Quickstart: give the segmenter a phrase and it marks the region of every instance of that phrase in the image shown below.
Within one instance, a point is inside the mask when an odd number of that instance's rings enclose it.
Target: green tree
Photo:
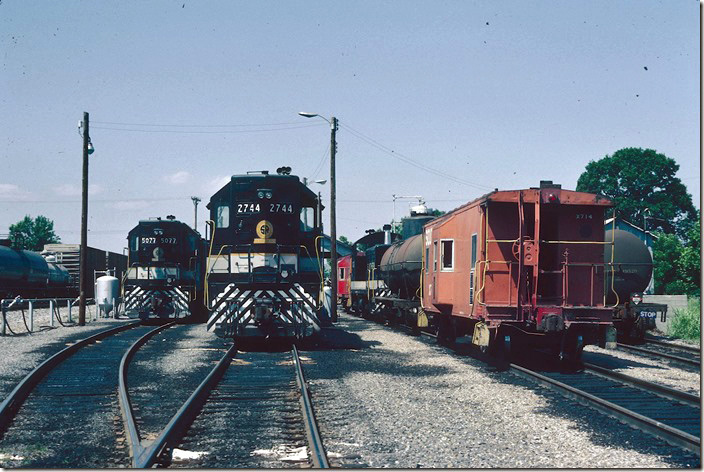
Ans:
[[[701,272],[701,219],[700,212],[698,212],[697,219],[689,224],[686,234],[686,242],[684,243],[674,234],[658,233],[658,237],[653,244],[655,289],[655,294],[685,294],[691,297],[699,297],[701,292],[700,280]]]
[[[654,279],[655,285],[654,289],[656,294],[670,294],[679,289],[678,276],[678,262],[683,250],[681,241],[673,234],[658,233],[653,245],[654,265]]]
[[[647,230],[659,230],[669,233],[675,232],[683,238],[689,225],[696,217],[696,212],[692,202],[692,198],[685,186],[675,175],[679,168],[678,164],[672,159],[651,149],[631,148],[624,148],[597,161],[590,161],[578,180],[577,191],[601,194],[612,200],[619,215],[624,219],[640,226],[647,217]]]
[[[677,261],[677,265],[679,270],[679,279],[682,286],[680,293],[685,293],[690,296],[699,297],[701,292],[700,280],[701,272],[701,218],[700,213],[695,223],[692,223],[687,234],[687,241]]]
[[[56,243],[60,243],[60,238],[55,234],[53,221],[44,216],[40,215],[33,219],[28,214],[23,219],[9,227],[11,246],[17,249],[23,249],[35,251],[42,251],[45,244]]]
[[[350,245],[351,245],[351,243],[346,236],[343,235],[338,238],[338,242],[339,241],[345,244]]]

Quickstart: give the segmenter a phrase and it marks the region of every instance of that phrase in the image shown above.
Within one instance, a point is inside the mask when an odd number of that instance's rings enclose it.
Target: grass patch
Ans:
[[[701,318],[700,314],[701,306],[699,298],[692,298],[688,300],[688,307],[685,309],[676,309],[668,333],[672,337],[689,340],[700,340],[701,336],[700,329]]]

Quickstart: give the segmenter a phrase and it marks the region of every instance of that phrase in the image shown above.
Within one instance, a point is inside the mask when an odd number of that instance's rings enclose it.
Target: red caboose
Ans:
[[[338,272],[337,287],[338,304],[344,306],[348,306],[348,302],[350,298],[350,284],[351,264],[352,254],[337,258],[337,268]]]
[[[455,336],[471,334],[473,343],[486,349],[515,344],[552,348],[562,356],[579,357],[583,345],[591,344],[613,347],[616,333],[612,325],[612,309],[605,304],[605,271],[613,267],[604,263],[604,248],[613,241],[604,241],[604,212],[613,205],[608,199],[592,194],[564,190],[550,182],[541,182],[541,187],[515,191],[495,191],[469,203],[425,225],[422,308],[432,316],[439,329],[439,339],[445,342],[454,341]]]

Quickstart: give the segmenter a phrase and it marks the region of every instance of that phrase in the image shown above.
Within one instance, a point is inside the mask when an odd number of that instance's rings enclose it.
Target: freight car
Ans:
[[[415,329],[429,325],[437,330],[439,343],[452,344],[458,336],[470,335],[473,343],[483,350],[508,354],[517,348],[547,348],[564,359],[578,359],[584,345],[591,344],[614,348],[616,334],[612,323],[613,307],[607,306],[604,275],[614,267],[611,261],[604,263],[604,248],[614,243],[604,238],[604,213],[612,205],[610,201],[596,195],[564,190],[550,182],[541,182],[540,188],[509,191],[495,191],[425,223],[423,233],[386,248],[378,264],[379,276],[385,287],[376,290],[361,314],[381,314],[384,318],[410,320]]]
[[[510,191],[495,191],[469,203],[426,225],[424,229],[424,270],[421,288],[423,309],[437,320],[439,339],[452,343],[457,335],[471,334],[473,343],[485,349],[504,349],[510,352],[511,346],[550,348],[562,358],[578,359],[585,344],[598,344],[604,347],[614,347],[616,334],[612,324],[613,308],[606,305],[605,274],[611,267],[604,264],[604,247],[613,243],[605,240],[603,223],[606,209],[613,207],[610,201],[597,195],[565,190],[545,180],[538,188]]]
[[[209,204],[211,232],[206,275],[206,299],[210,313],[207,328],[224,337],[273,337],[304,338],[318,331],[323,323],[328,323],[321,301],[322,283],[320,253],[318,249],[322,238],[321,217],[322,206],[317,195],[290,173],[290,167],[278,168],[276,176],[264,171],[232,176],[231,180],[210,198]]]
[[[69,273],[67,269],[51,260],[47,260],[38,253],[32,251],[12,249],[3,243],[0,247],[0,298],[12,298],[19,295],[24,298],[38,298],[61,297],[67,296],[69,284]]]
[[[206,243],[199,233],[184,223],[176,220],[174,216],[170,215],[164,220],[157,218],[139,221],[138,225],[128,233],[129,257],[129,268],[125,275],[123,284],[125,309],[126,315],[146,319],[151,317],[166,318],[188,318],[194,321],[205,321],[206,313],[204,298],[204,280]]]
[[[658,315],[665,322],[667,313],[667,305],[643,302],[643,292],[650,283],[653,267],[652,257],[648,249],[640,239],[632,233],[619,229],[611,228],[606,231],[605,240],[614,240],[614,248],[607,246],[604,256],[607,263],[613,258],[613,273],[608,270],[606,280],[607,292],[606,303],[614,306],[614,324],[621,340],[639,342],[643,340],[647,331],[655,329]]]
[[[86,254],[88,282],[86,286],[86,298],[95,298],[95,279],[107,271],[114,272],[115,277],[122,279],[127,268],[127,255],[120,254],[88,246]],[[66,268],[69,274],[68,296],[75,297],[79,296],[80,278],[80,244],[65,244],[57,243],[55,244],[46,244],[41,254],[45,257],[53,257],[56,263]]]

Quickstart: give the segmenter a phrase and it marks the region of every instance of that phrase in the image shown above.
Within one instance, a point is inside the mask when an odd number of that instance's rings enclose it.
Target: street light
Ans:
[[[331,284],[331,311],[330,315],[332,321],[337,321],[337,256],[336,237],[335,182],[335,168],[336,142],[336,133],[338,126],[338,120],[333,116],[330,120],[318,114],[305,112],[299,112],[299,115],[308,118],[312,118],[317,117],[321,118],[330,124],[331,130],[330,157],[330,220],[331,254],[331,273],[332,277]]]

